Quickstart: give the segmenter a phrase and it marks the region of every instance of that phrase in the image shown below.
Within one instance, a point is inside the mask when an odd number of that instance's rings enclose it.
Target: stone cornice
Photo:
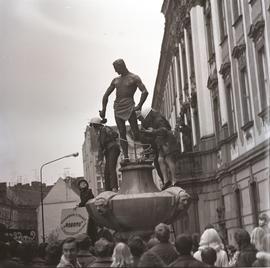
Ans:
[[[263,34],[265,26],[265,24],[264,20],[260,20],[256,22],[254,26],[254,24],[251,24],[250,29],[248,35],[255,43]]]
[[[245,52],[246,50],[246,46],[245,44],[241,44],[236,46],[233,48],[232,55],[232,57],[239,59]]]
[[[230,62],[226,62],[222,64],[220,68],[219,72],[222,76],[223,78],[227,77],[230,73],[231,69],[231,64]]]

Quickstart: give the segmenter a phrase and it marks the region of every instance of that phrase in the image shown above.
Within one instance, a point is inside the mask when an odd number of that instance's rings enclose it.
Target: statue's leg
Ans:
[[[139,131],[137,119],[135,111],[134,110],[131,114],[131,115],[128,121],[129,121],[130,126],[134,136],[134,140],[136,141],[140,141],[140,133]]]
[[[163,176],[165,184],[169,184],[170,180],[167,173],[167,166],[165,160],[163,156],[159,156],[158,158],[158,162],[160,167],[161,172]]]
[[[161,170],[158,158],[159,158],[158,152],[156,152],[155,155],[154,161],[154,165],[158,174],[158,175],[160,178],[164,186],[164,177]]]
[[[117,144],[113,146],[110,149],[108,160],[109,168],[109,172],[110,188],[113,190],[118,190],[118,179],[116,170],[118,157],[119,157],[120,153],[119,145]]]
[[[176,180],[175,178],[176,172],[176,165],[175,160],[173,154],[169,154],[171,155],[167,155],[165,159],[166,162],[169,168],[171,175],[172,184],[175,184]]]
[[[124,156],[124,158],[128,159],[129,158],[128,153],[128,144],[126,136],[126,130],[125,121],[123,119],[116,117],[115,118],[115,119],[120,136],[120,143]]]

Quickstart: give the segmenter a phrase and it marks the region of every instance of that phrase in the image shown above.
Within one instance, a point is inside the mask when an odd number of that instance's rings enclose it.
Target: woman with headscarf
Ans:
[[[220,267],[227,267],[229,266],[227,254],[223,249],[224,247],[222,243],[221,239],[217,232],[214,228],[209,228],[211,229],[206,229],[201,236],[198,251],[194,253],[193,257],[198,260],[202,261],[201,255],[201,251],[205,248],[210,247],[214,249],[216,251],[217,257],[215,264],[215,266]]]

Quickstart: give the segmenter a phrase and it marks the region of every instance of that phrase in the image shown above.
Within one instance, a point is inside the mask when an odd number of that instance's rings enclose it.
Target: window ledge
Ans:
[[[236,27],[240,22],[241,20],[242,22],[242,14],[238,16],[238,17],[233,24],[232,27]]]
[[[252,120],[250,121],[249,121],[242,126],[241,128],[243,131],[247,131],[248,130],[252,127],[253,127],[254,123],[254,121]]]
[[[231,135],[224,139],[219,141],[218,144],[220,146],[221,146],[228,143],[235,142],[235,141],[238,137],[238,135],[236,132],[232,134]]]
[[[270,106],[265,107],[259,114],[258,112],[258,116],[262,118],[262,119],[268,116],[269,116],[270,112]]]
[[[224,35],[219,45],[222,46],[223,46],[223,44],[227,41],[228,37],[227,35]]]

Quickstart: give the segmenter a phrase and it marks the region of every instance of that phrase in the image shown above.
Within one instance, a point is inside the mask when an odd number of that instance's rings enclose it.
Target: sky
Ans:
[[[163,0],[25,0],[0,0],[0,162],[0,182],[8,182],[12,185],[18,182],[27,183],[34,180],[39,180],[39,172],[41,164],[78,151],[80,155],[76,158],[66,158],[44,167],[43,172],[44,183],[54,184],[59,177],[70,176],[83,176],[82,146],[86,127],[92,117],[98,116],[98,112],[101,108],[102,96],[116,75],[111,62],[119,58],[123,58],[129,70],[140,76],[150,94],[144,106],[151,106],[151,102],[157,73],[164,28],[164,17],[161,11]],[[112,106],[115,96],[114,92],[109,99],[107,111],[108,125],[115,125]],[[140,91],[134,96],[137,104],[139,100]]]

